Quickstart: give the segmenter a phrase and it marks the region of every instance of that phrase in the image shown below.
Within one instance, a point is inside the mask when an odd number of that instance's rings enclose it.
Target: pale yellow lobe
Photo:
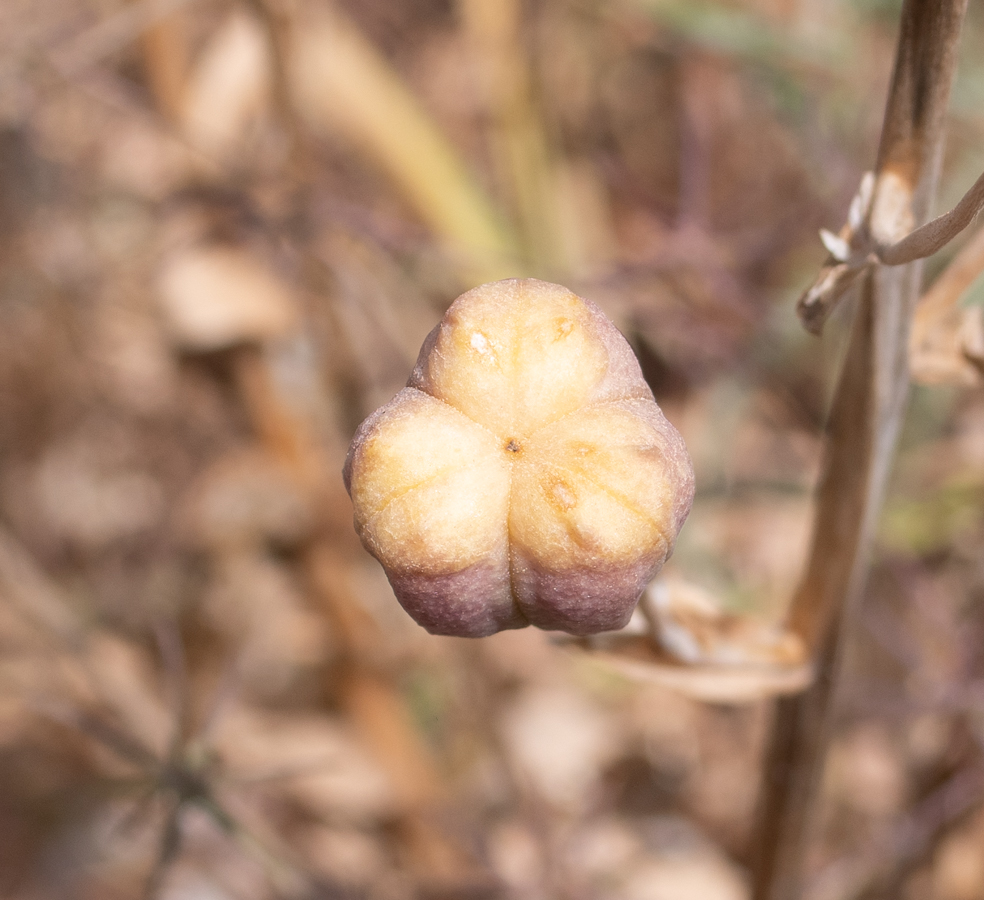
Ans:
[[[675,515],[676,479],[667,477],[676,461],[667,457],[665,433],[657,430],[652,421],[652,401],[626,400],[587,407],[541,429],[529,443],[530,458],[563,470],[577,483],[590,482],[616,499],[627,512],[652,523],[660,535],[676,535]]]
[[[503,456],[498,440],[487,430],[443,402],[411,389],[403,392],[368,433],[353,461],[351,488],[357,530],[385,566],[422,572],[456,571],[481,560],[506,545],[506,514],[509,492],[509,463]]]
[[[397,497],[367,523],[380,561],[396,570],[440,574],[462,570],[473,564],[506,555],[507,546],[508,470],[478,464],[443,474],[420,485]]]
[[[467,294],[468,302],[456,305],[442,325],[426,367],[422,387],[503,437],[527,437],[541,426],[588,403],[607,372],[608,354],[597,336],[595,324],[581,299],[564,288],[539,282],[513,282],[494,291],[485,286]]]
[[[552,569],[589,564],[616,565],[630,563],[651,552],[654,545],[667,544],[664,535],[670,531],[669,515],[664,515],[665,500],[651,482],[662,483],[663,469],[654,431],[646,422],[634,421],[632,415],[608,403],[600,408],[582,411],[551,424],[535,434],[514,467],[509,525],[511,542],[531,558]]]

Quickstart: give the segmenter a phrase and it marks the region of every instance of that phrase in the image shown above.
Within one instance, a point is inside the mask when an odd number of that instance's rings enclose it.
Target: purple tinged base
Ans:
[[[522,628],[530,624],[511,598],[507,566],[480,563],[457,572],[437,575],[407,572],[387,572],[390,583],[398,600],[408,614],[431,634],[464,637],[485,637],[502,630]]]
[[[518,553],[511,576],[499,565],[479,564],[458,572],[438,575],[417,573],[389,573],[389,580],[401,605],[414,620],[432,634],[463,637],[485,637],[502,630],[517,629],[532,625],[547,630],[583,635],[619,629],[626,625],[645,587],[662,565],[663,557],[648,557],[623,567],[603,563],[561,571],[546,570]]]
[[[557,571],[545,569],[518,553],[514,559],[513,586],[520,606],[528,623],[542,629],[560,631],[580,636],[623,628],[627,624],[646,585],[662,566],[664,555],[651,556],[623,565],[600,562]]]

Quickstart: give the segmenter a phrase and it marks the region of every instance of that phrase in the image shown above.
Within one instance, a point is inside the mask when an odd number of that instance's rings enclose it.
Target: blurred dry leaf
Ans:
[[[592,661],[634,680],[650,682],[673,688],[695,699],[724,703],[746,703],[801,691],[811,682],[812,668],[800,638],[788,631],[752,618],[725,613],[704,590],[683,581],[658,579],[647,588],[636,614],[624,630],[599,635],[577,643],[564,641],[571,646],[581,646]]]
[[[651,857],[628,868],[625,874],[625,882],[618,896],[622,900],[740,900],[745,900],[749,895],[745,881],[739,871],[718,852],[708,848],[702,851]]]
[[[329,650],[329,631],[322,616],[308,606],[291,569],[267,556],[248,552],[227,554],[221,559],[205,597],[202,611],[208,621],[236,647],[243,679],[251,694],[271,701],[283,696],[303,670],[324,662]]]
[[[106,57],[111,55],[145,32],[157,22],[176,12],[191,0],[138,0],[118,8],[84,31],[63,41],[54,48],[51,59],[67,78],[76,78],[82,73]]]
[[[655,225],[647,216],[637,213],[640,221],[632,226],[651,234],[653,242],[659,242],[637,264],[626,266],[592,284],[589,296],[609,314],[624,333],[637,336],[650,352],[674,371],[685,373],[695,380],[713,371],[723,369],[747,344],[760,317],[755,301],[743,288],[735,273],[736,259],[730,258],[722,243],[692,228],[678,233]]]
[[[138,120],[118,123],[102,146],[101,173],[108,183],[136,196],[154,202],[160,202],[183,185],[201,165],[201,155],[171,129],[154,120]]]
[[[564,864],[590,879],[608,882],[616,879],[618,874],[628,871],[644,848],[644,839],[638,828],[616,817],[602,816],[586,822],[571,838]]]
[[[191,540],[215,552],[260,547],[267,543],[282,547],[295,546],[308,535],[314,523],[314,510],[311,498],[300,491],[291,471],[267,451],[256,448],[246,448],[221,458],[203,472],[181,500],[180,518],[183,529]]]
[[[142,291],[136,304],[132,294],[128,298],[106,297],[96,311],[96,332],[93,338],[93,356],[103,384],[112,397],[124,407],[147,415],[165,410],[178,396],[178,366],[155,311],[147,308],[151,303],[145,302],[146,294]],[[120,285],[121,294],[130,286]]]
[[[291,86],[298,111],[314,130],[339,135],[366,154],[394,180],[398,187],[452,254],[452,261],[461,265],[466,280],[481,282],[516,275],[516,241],[453,148],[449,144],[387,61],[339,11],[325,5],[317,17],[297,24],[291,43]]]
[[[81,662],[92,694],[86,699],[93,706],[106,705],[130,735],[140,735],[140,742],[151,751],[162,756],[166,753],[174,732],[174,714],[160,690],[160,679],[143,647],[106,633],[96,632],[88,636]]]
[[[520,896],[539,896],[540,886],[544,876],[545,861],[540,839],[526,823],[514,821],[504,821],[492,828],[487,839],[490,862],[498,877]]]
[[[831,745],[824,771],[824,785],[826,794],[837,802],[864,815],[885,820],[897,815],[904,808],[907,784],[904,749],[897,737],[882,723],[868,722],[857,726]]]
[[[62,443],[53,445],[38,463],[34,479],[34,487],[39,506],[53,534],[80,546],[98,548],[149,530],[159,523],[164,513],[165,499],[163,487],[153,475],[131,463],[113,458],[117,453],[110,445],[113,438],[91,429],[72,436]]]
[[[651,642],[646,638],[627,638],[611,642],[609,649],[589,652],[591,662],[634,681],[650,682],[676,690],[691,698],[712,703],[736,704],[751,703],[778,696],[798,693],[807,687],[813,676],[812,668],[806,665],[786,668],[760,665],[726,666],[685,666],[653,651]]]
[[[792,633],[749,617],[725,613],[709,593],[696,585],[679,579],[658,579],[649,586],[643,601],[654,622],[657,639],[663,649],[682,663],[698,665],[737,666],[754,665],[796,667],[804,663],[805,651],[801,641]]]
[[[260,118],[268,105],[270,96],[271,64],[268,39],[261,25],[255,18],[237,10],[227,18],[211,38],[190,74],[185,89],[180,116],[185,132],[193,143],[214,158],[230,163],[248,140],[250,129]]]
[[[305,856],[310,859],[316,871],[345,886],[366,887],[390,867],[390,861],[382,840],[370,832],[351,827],[317,823],[304,831],[299,840]]]
[[[504,741],[514,763],[533,792],[560,809],[575,812],[582,810],[592,797],[601,769],[615,754],[619,741],[614,719],[572,690],[544,688],[525,691],[506,711],[504,721]]]
[[[344,724],[325,715],[310,713],[274,713],[241,707],[221,717],[214,732],[214,748],[238,778],[260,784],[267,782],[325,821],[339,824],[366,823],[394,814],[396,798],[389,780]]]
[[[243,251],[233,248],[214,246],[189,249],[174,255],[166,261],[159,277],[158,288],[166,320],[176,342],[183,348],[196,351],[213,351],[245,343],[258,342],[284,336],[298,324],[298,311],[288,287],[265,266]]]
[[[79,637],[79,623],[65,602],[58,587],[42,572],[28,552],[14,536],[5,529],[0,528],[0,594],[6,619],[19,623],[19,630],[25,628],[36,636],[48,635],[51,641],[74,642]]]
[[[984,880],[984,814],[978,812],[967,824],[948,836],[937,849],[933,865],[933,895],[936,900],[978,900]]]
[[[80,725],[92,711],[109,716],[114,726],[131,735],[140,735],[131,744],[142,746],[142,752],[165,749],[172,736],[174,717],[160,691],[157,678],[142,647],[104,631],[84,627],[58,585],[46,576],[14,536],[0,532],[0,644],[6,651],[0,659],[0,677],[29,710],[84,732],[88,729]]]

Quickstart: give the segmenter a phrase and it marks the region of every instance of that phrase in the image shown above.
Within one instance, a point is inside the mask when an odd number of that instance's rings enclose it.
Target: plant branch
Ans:
[[[859,275],[877,265],[898,266],[927,258],[945,246],[971,224],[984,208],[984,173],[952,210],[909,232],[897,240],[881,241],[876,237],[875,228],[879,223],[871,220],[875,196],[890,197],[889,208],[889,229],[896,232],[899,221],[898,211],[906,208],[909,200],[906,188],[892,173],[885,173],[875,182],[872,173],[866,173],[852,206],[847,222],[837,235],[821,229],[821,239],[830,254],[815,282],[801,297],[798,303],[798,311],[808,331],[819,333],[831,312],[854,284]]]
[[[924,295],[916,310],[910,342],[910,363],[913,379],[923,383],[953,383],[970,386],[980,384],[984,376],[984,312],[979,306],[963,308],[959,307],[959,300],[984,271],[984,228],[979,228]]]
[[[980,213],[984,207],[984,174],[982,174],[953,210],[936,218],[913,231],[903,239],[878,251],[879,261],[886,265],[896,266],[917,260],[927,258],[941,249],[964,230]]]
[[[754,900],[798,900],[802,892],[804,861],[829,733],[829,712],[836,694],[844,639],[850,634],[866,581],[872,540],[908,394],[907,352],[909,325],[919,291],[921,266],[918,262],[892,268],[875,263],[864,268],[847,355],[831,409],[809,561],[790,610],[790,624],[815,653],[817,675],[813,684],[804,694],[779,701],[766,763],[755,844]],[[870,200],[864,225],[878,243],[895,244],[927,217],[937,180],[943,141],[943,129],[966,0],[909,0],[904,4],[896,58]]]

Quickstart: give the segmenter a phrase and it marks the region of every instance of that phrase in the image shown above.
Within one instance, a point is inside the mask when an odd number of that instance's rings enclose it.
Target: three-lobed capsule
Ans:
[[[512,279],[481,286],[459,297],[425,341],[407,386],[359,427],[350,448],[343,475],[354,505],[355,527],[365,547],[380,561],[401,604],[418,623],[434,634],[476,637],[530,625],[582,635],[624,627],[643,589],[669,555],[693,500],[694,474],[682,437],[661,413],[625,338],[595,305],[559,286],[532,279]]]

